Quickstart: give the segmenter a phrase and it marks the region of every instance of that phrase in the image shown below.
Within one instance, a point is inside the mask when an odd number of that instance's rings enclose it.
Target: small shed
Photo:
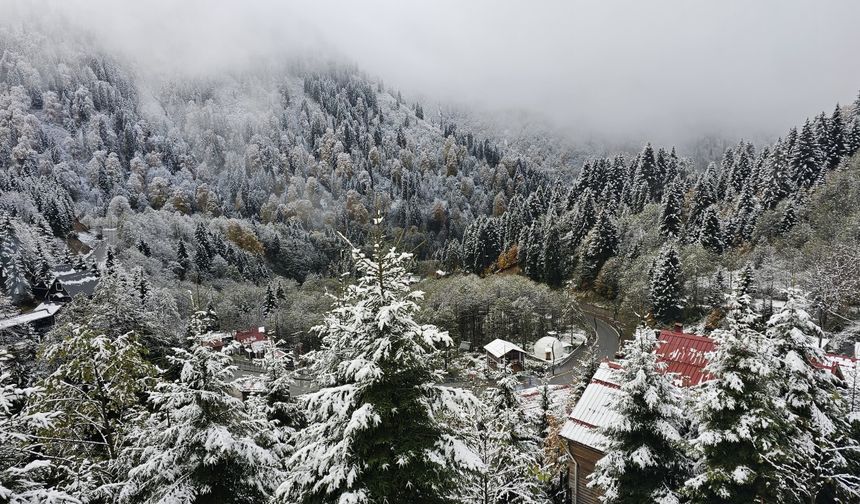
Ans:
[[[569,343],[565,343],[553,336],[544,336],[537,341],[534,345],[532,355],[537,358],[549,362],[553,362],[566,356],[571,353],[572,347]]]
[[[524,362],[527,352],[517,345],[508,341],[500,339],[496,339],[484,346],[487,357],[488,366],[493,367],[497,367],[500,365],[510,365],[512,370],[517,371],[522,371],[524,367]]]

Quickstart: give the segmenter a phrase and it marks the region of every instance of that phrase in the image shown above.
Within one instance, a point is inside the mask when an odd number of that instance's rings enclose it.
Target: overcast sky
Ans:
[[[58,0],[41,2],[39,8],[70,19],[69,25],[87,28],[113,50],[135,57],[145,68],[197,72],[234,68],[258,57],[312,51],[348,59],[407,93],[492,110],[526,110],[575,131],[622,137],[680,141],[692,135],[715,133],[749,137],[775,135],[823,109],[830,111],[836,101],[851,102],[860,88],[860,1],[727,0],[523,1],[414,1],[390,0],[277,2],[273,1],[161,0],[148,1]],[[0,0],[1,14],[30,16],[30,0]]]

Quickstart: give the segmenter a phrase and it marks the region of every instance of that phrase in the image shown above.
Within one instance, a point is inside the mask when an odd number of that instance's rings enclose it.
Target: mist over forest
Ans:
[[[860,4],[803,2],[489,2],[178,2],[0,1],[0,503],[494,503],[503,504],[782,502],[860,503],[860,102],[860,66],[851,64],[860,45]]]

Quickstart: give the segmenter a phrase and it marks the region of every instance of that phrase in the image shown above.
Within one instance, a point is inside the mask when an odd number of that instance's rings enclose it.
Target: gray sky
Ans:
[[[724,133],[732,136],[758,137],[780,134],[809,115],[852,101],[860,88],[860,1],[732,0],[512,1],[468,0],[407,1],[391,0],[277,2],[273,1],[179,0],[174,1],[44,0],[39,7],[92,31],[111,49],[134,57],[149,70],[206,72],[235,67],[266,57],[311,52],[345,57],[407,93],[488,110],[527,110],[573,131],[622,138],[682,141],[700,133]],[[0,11],[27,15],[32,1],[0,0]]]

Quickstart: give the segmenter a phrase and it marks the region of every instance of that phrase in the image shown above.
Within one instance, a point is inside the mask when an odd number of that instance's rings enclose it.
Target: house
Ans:
[[[845,386],[843,393],[851,411],[856,413],[860,413],[860,356],[855,353],[854,357],[832,354],[826,354],[827,363],[824,368],[828,368],[844,382]]]
[[[573,345],[562,341],[552,335],[548,335],[539,339],[533,346],[532,356],[540,360],[552,363],[565,357],[573,351]]]
[[[573,504],[599,504],[600,494],[598,489],[588,487],[589,479],[598,460],[604,456],[605,439],[600,433],[600,429],[609,425],[617,419],[617,415],[610,406],[617,401],[620,388],[616,375],[621,366],[614,362],[608,361],[601,363],[579,400],[574,407],[560,433],[561,437],[565,440],[570,458],[568,470]],[[706,337],[687,333],[678,328],[660,331],[657,352],[660,361],[666,363],[665,372],[674,376],[677,384],[684,387],[695,387],[711,378],[705,371],[707,352],[714,350],[714,341]]]
[[[270,343],[265,327],[259,326],[235,332],[234,340],[241,344],[243,349],[249,358],[262,358]]]
[[[510,365],[512,370],[517,372],[524,370],[524,362],[527,352],[517,345],[502,339],[495,339],[483,347],[487,357],[487,362],[488,366],[494,368],[500,366]]]
[[[0,333],[8,331],[13,331],[25,325],[29,325],[36,329],[42,329],[53,325],[55,316],[62,306],[54,303],[40,303],[34,310],[1,320],[0,321]]]
[[[98,274],[85,269],[77,272],[71,265],[61,264],[52,268],[52,278],[33,284],[33,294],[37,299],[53,303],[66,303],[80,295],[91,297],[94,293],[99,281]]]

